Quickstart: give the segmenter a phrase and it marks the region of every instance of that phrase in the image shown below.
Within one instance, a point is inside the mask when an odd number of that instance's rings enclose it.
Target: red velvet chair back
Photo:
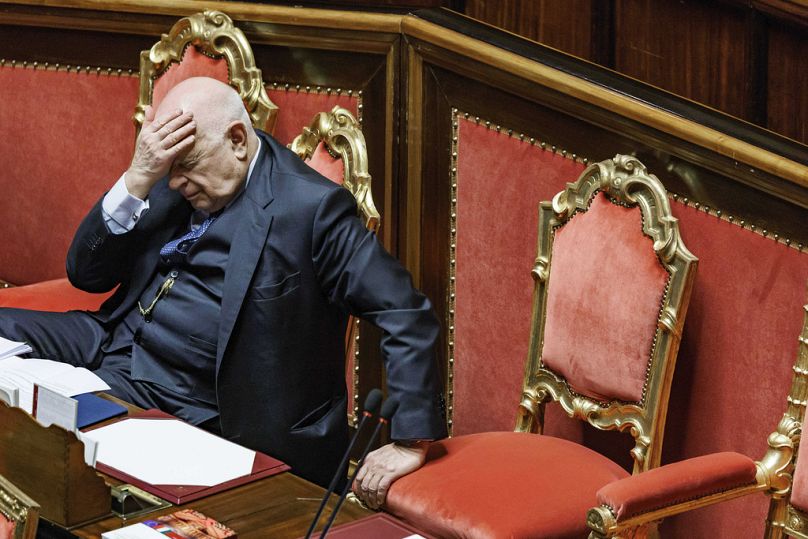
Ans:
[[[321,112],[315,115],[312,121],[290,144],[291,149],[319,173],[349,190],[356,197],[359,214],[368,229],[375,233],[379,229],[380,217],[373,201],[371,187],[371,178],[368,172],[368,161],[366,144],[358,121],[349,111],[336,105],[330,112]],[[351,316],[346,333],[346,383],[348,390],[348,413],[349,421],[353,426],[357,424],[360,410],[359,379],[361,371],[361,364],[359,355],[360,321]]]
[[[216,11],[204,11],[179,20],[150,50],[141,52],[140,65],[140,92],[134,118],[138,126],[143,122],[146,105],[156,106],[174,85],[190,77],[207,76],[226,82],[235,88],[241,97],[255,127],[272,134],[278,109],[268,98],[262,78],[261,70],[256,67],[252,50],[246,38],[226,14]]]
[[[589,166],[578,180],[540,207],[538,253],[533,273],[535,282],[533,324],[517,430],[542,429],[544,402],[556,400],[570,416],[580,418],[601,429],[630,429],[637,443],[632,451],[636,472],[658,466],[670,383],[697,262],[682,242],[664,187],[635,158],[621,156]]]

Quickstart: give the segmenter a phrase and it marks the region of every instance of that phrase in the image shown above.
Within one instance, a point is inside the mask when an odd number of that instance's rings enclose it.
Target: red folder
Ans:
[[[244,484],[289,470],[291,468],[281,461],[259,452],[256,452],[253,468],[251,474],[236,478],[213,486],[161,485],[154,485],[138,479],[100,462],[96,462],[96,470],[131,484],[141,489],[177,505],[189,502]],[[129,418],[163,420],[177,418],[159,410],[153,409],[130,415]]]
[[[431,539],[433,537],[419,531],[407,524],[386,513],[378,513],[369,517],[332,528],[327,535],[330,539],[402,539],[417,534],[427,539]],[[317,537],[317,531],[312,536]]]

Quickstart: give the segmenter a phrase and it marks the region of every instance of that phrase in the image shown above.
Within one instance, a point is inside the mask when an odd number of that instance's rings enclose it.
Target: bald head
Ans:
[[[225,83],[209,77],[193,77],[180,82],[169,91],[158,107],[156,117],[163,115],[172,110],[181,110],[185,112],[191,112],[197,125],[196,134],[198,138],[204,138],[216,135],[224,135],[227,128],[232,122],[242,122],[247,129],[251,126],[250,119],[241,99],[235,89]]]
[[[192,114],[195,125],[195,139],[192,147],[174,161],[170,171],[169,186],[183,195],[194,208],[212,212],[222,209],[238,193],[245,183],[250,163],[259,148],[259,142],[244,106],[237,92],[231,87],[215,79],[204,77],[195,77],[184,80],[172,88],[159,105],[155,114],[156,118],[166,117],[177,111]]]

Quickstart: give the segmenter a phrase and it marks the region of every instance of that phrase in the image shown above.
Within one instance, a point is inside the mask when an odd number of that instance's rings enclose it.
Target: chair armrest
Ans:
[[[627,478],[610,483],[598,491],[597,500],[602,506],[588,510],[587,523],[594,533],[589,537],[611,537],[621,531],[655,521],[668,516],[761,490],[765,490],[767,486],[764,480],[758,478],[758,467],[752,459],[742,454],[731,452],[722,452],[690,459],[670,464]]]
[[[12,307],[43,311],[60,312],[71,310],[86,310],[95,311],[113,293],[93,294],[81,291],[73,287],[66,278],[46,281],[28,285],[8,288],[0,290],[0,307]]]

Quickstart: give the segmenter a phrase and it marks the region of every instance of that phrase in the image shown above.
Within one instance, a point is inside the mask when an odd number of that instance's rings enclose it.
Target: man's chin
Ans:
[[[201,196],[201,192],[196,194],[190,197],[186,197],[186,199],[191,206],[196,210],[208,211],[211,205],[210,200],[205,197]]]

